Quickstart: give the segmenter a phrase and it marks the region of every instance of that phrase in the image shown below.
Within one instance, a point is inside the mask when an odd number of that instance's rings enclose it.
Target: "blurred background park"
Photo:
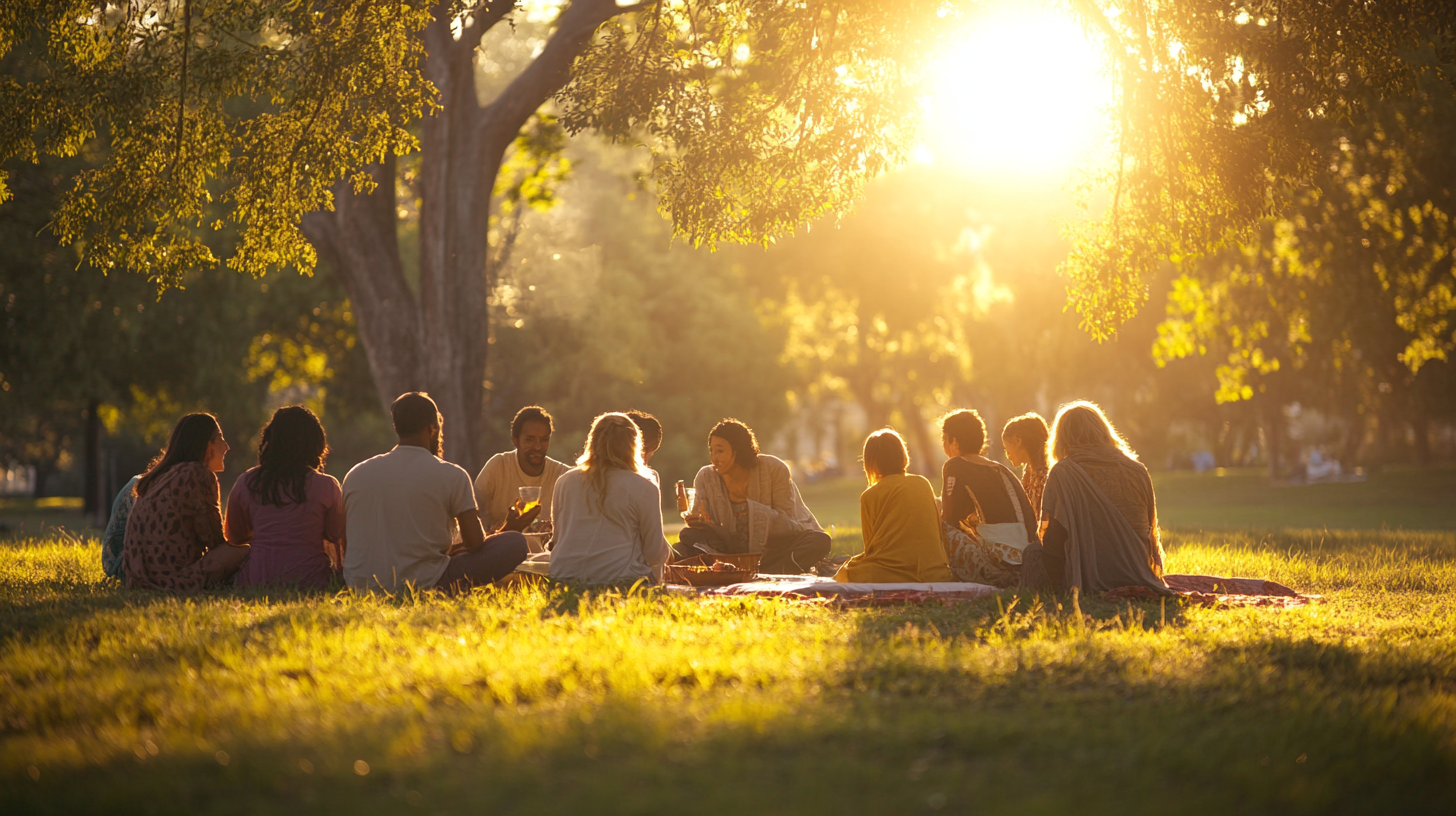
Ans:
[[[1262,225],[1253,241],[1195,260],[1163,263],[1147,287],[1147,303],[1110,338],[1094,341],[1068,302],[1068,280],[1057,271],[1071,247],[1067,231],[1106,203],[1081,185],[1076,170],[1106,148],[1107,79],[1082,27],[1065,14],[1010,3],[1015,13],[991,14],[938,67],[922,136],[907,163],[872,182],[851,215],[825,218],[767,246],[694,247],[658,211],[645,152],[589,133],[568,137],[546,107],[509,153],[496,185],[490,239],[486,367],[476,453],[510,449],[509,419],[524,404],[542,404],[558,419],[550,455],[572,461],[594,414],[633,407],[655,413],[667,428],[655,465],[666,480],[688,479],[705,462],[706,430],[721,417],[738,416],[756,429],[764,449],[792,462],[801,481],[853,485],[863,434],[890,423],[907,436],[914,471],[936,476],[943,460],[933,420],[950,408],[975,407],[993,428],[1028,410],[1050,418],[1060,403],[1080,397],[1100,402],[1169,492],[1186,491],[1190,510],[1166,510],[1165,521],[1203,524],[1245,518],[1234,511],[1198,512],[1198,496],[1235,482],[1253,506],[1296,494],[1299,483],[1371,479],[1368,505],[1395,506],[1449,487],[1456,450],[1456,373],[1439,348],[1419,358],[1401,290],[1381,282],[1431,266],[1418,253],[1391,251],[1422,242],[1421,229],[1384,229],[1368,214],[1449,198],[1447,146],[1456,128],[1441,99],[1419,97],[1373,106],[1372,124],[1335,126],[1325,139],[1336,159],[1308,197]],[[223,487],[254,462],[258,428],[274,407],[302,402],[322,416],[333,449],[327,468],[337,476],[393,442],[345,284],[326,257],[312,277],[287,269],[255,278],[224,267],[194,270],[164,293],[142,275],[100,272],[54,236],[55,207],[74,176],[103,157],[83,150],[78,157],[6,164],[17,199],[0,210],[0,485],[7,519],[55,511],[101,524],[117,489],[154,457],[178,415],[196,409],[217,413],[233,446]],[[487,102],[533,57],[555,20],[549,4],[540,4],[510,31],[491,31],[475,64],[477,94]],[[419,153],[394,164],[398,239],[405,277],[417,288],[421,215]],[[227,258],[238,236],[224,228],[207,238]],[[1331,523],[1353,506],[1342,498],[1328,503]],[[1345,277],[1292,274],[1321,265]],[[1450,527],[1442,510],[1419,525]],[[446,437],[467,426],[446,413]],[[989,72],[1004,78],[987,84],[964,81]],[[1342,229],[1349,241],[1323,241]]]
[[[348,0],[8,0],[0,5],[0,728],[0,812],[12,813],[524,813],[791,812],[797,813],[1449,813],[1456,790],[1456,266],[1456,7],[1448,2],[1314,3],[1105,0],[550,0],[383,3]],[[666,440],[652,463],[669,485],[705,464],[708,428],[728,415],[752,425],[764,450],[784,458],[840,556],[860,549],[860,451],[866,432],[892,424],[909,443],[912,470],[940,483],[938,415],[975,407],[991,427],[989,456],[1005,461],[997,431],[1013,416],[1087,398],[1101,404],[1153,473],[1169,573],[1263,577],[1319,599],[1290,609],[1004,592],[967,603],[870,606],[561,586],[388,596],[233,586],[186,597],[128,589],[101,573],[99,533],[116,492],[157,453],[180,414],[215,412],[231,445],[221,495],[255,460],[259,428],[277,406],[306,404],[324,420],[333,476],[395,444],[384,406],[415,388],[441,401],[446,457],[472,471],[510,445],[509,420],[522,405],[541,404],[557,418],[551,456],[574,461],[594,415],[637,407],[662,419]]]

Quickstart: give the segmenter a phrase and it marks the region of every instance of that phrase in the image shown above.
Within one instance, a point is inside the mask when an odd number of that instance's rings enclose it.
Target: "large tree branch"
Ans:
[[[449,61],[455,44],[452,28],[451,3],[446,0],[439,0],[433,4],[431,21],[421,33],[425,46],[427,64],[438,60]]]
[[[548,40],[540,55],[492,102],[481,110],[479,122],[482,132],[483,167],[493,167],[532,114],[566,83],[572,62],[583,51],[598,27],[615,16],[653,4],[649,3],[630,6],[618,6],[614,0],[576,0],[562,14],[556,29]]]
[[[419,334],[420,320],[418,304],[406,280],[400,262],[396,234],[395,158],[389,154],[383,163],[369,168],[378,187],[370,194],[355,194],[347,178],[334,187],[334,210],[309,213],[303,219],[301,227],[325,264],[340,276],[348,292],[358,326],[358,335],[363,342],[384,406],[399,393],[420,388]]]
[[[519,0],[484,0],[476,4],[470,13],[471,23],[465,27],[460,38],[455,47],[469,55],[473,55],[484,35],[511,13],[519,6]]]

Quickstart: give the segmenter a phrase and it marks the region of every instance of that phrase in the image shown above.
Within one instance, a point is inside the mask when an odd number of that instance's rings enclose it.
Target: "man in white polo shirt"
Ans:
[[[344,579],[357,590],[397,592],[409,585],[422,589],[439,587],[454,592],[493,582],[512,572],[527,556],[527,544],[521,532],[540,510],[534,509],[523,516],[512,508],[496,533],[487,537],[479,518],[470,478],[464,469],[442,459],[442,418],[435,403],[426,393],[414,392],[400,396],[390,407],[398,444],[393,450],[360,463],[348,472],[343,484],[348,542],[344,562]],[[462,543],[451,546],[458,525]]]

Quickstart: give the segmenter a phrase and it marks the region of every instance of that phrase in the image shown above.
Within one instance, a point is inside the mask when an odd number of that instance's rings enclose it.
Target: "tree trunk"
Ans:
[[[100,479],[100,446],[101,422],[98,414],[100,401],[93,399],[87,402],[85,425],[83,439],[83,476],[82,480],[83,512],[88,519],[94,520],[98,515],[102,503]]]
[[[33,470],[32,499],[44,498],[48,481],[55,470],[55,459],[49,461],[32,463]]]
[[[1213,448],[1214,462],[1216,467],[1226,468],[1231,466],[1233,458],[1233,451],[1235,443],[1235,433],[1231,421],[1224,420],[1214,425],[1210,430],[1210,434],[1214,441]]]
[[[1343,446],[1342,466],[1347,469],[1352,469],[1358,465],[1360,449],[1363,445],[1367,429],[1363,414],[1353,409],[1346,412],[1346,434]]]
[[[473,471],[484,463],[482,412],[488,336],[488,229],[493,186],[506,152],[532,114],[566,83],[570,66],[601,23],[627,10],[611,0],[586,0],[568,5],[539,56],[488,106],[479,106],[475,84],[475,51],[484,33],[506,16],[515,4],[500,1],[475,6],[472,23],[454,36],[446,2],[435,4],[436,19],[423,32],[427,55],[424,73],[439,91],[440,111],[422,121],[419,287],[412,293],[405,280],[396,235],[395,163],[392,157],[370,169],[379,185],[373,194],[356,195],[345,181],[335,188],[335,211],[310,214],[304,221],[305,233],[323,258],[340,276],[349,294],[382,404],[388,406],[401,392],[428,390],[445,418],[444,457]]]
[[[1266,454],[1268,459],[1270,481],[1277,481],[1280,477],[1281,465],[1283,426],[1283,416],[1281,408],[1271,397],[1266,397],[1263,408],[1264,420]]]
[[[903,408],[907,422],[912,454],[908,472],[921,474],[930,479],[936,472],[935,448],[929,432],[929,423],[925,418],[920,406],[916,404],[913,398],[907,395]]]
[[[394,157],[387,156],[384,163],[367,168],[378,186],[372,193],[355,195],[346,181],[335,187],[334,211],[308,214],[303,221],[304,232],[324,262],[339,276],[349,294],[357,328],[382,405],[386,408],[399,394],[424,388],[420,360],[420,316],[417,304],[405,278],[398,250]]]
[[[1411,421],[1411,425],[1414,436],[1413,441],[1415,462],[1418,467],[1423,468],[1429,467],[1431,463],[1430,429],[1431,421],[1423,412],[1417,411]]]

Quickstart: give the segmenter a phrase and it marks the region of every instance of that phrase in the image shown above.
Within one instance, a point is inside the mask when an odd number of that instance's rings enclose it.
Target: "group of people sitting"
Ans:
[[[443,418],[427,393],[402,394],[390,408],[398,445],[351,468],[342,484],[322,471],[329,447],[319,418],[302,405],[278,409],[261,432],[257,464],[235,480],[223,516],[218,480],[229,446],[215,417],[199,412],[179,419],[162,454],[118,494],[103,542],[103,569],[130,587],[189,593],[231,581],[238,586],[326,587],[338,576],[355,590],[394,592],[435,588],[455,592],[500,581],[518,570],[585,585],[661,581],[666,563],[700,554],[761,553],[760,572],[771,574],[815,573],[854,583],[973,581],[1003,587],[1098,590],[1138,583],[1165,590],[1152,486],[1146,471],[1097,406],[1082,401],[1063,407],[1054,424],[1048,469],[1048,425],[1033,413],[1008,422],[1001,438],[1020,475],[986,457],[986,425],[972,409],[952,412],[940,421],[946,461],[940,498],[925,478],[910,474],[905,442],[892,428],[874,432],[865,442],[863,462],[869,485],[860,498],[864,551],[840,564],[829,559],[832,541],[805,503],[785,461],[761,452],[750,427],[726,418],[709,433],[709,464],[699,471],[676,546],[664,534],[661,481],[649,462],[663,440],[661,422],[639,411],[598,415],[574,468],[548,457],[553,418],[538,406],[523,408],[511,422],[513,449],[490,458],[473,482],[464,469],[443,459]]]
[[[836,580],[871,583],[961,581],[1038,591],[1103,591],[1126,586],[1143,586],[1166,594],[1154,492],[1149,473],[1097,405],[1081,400],[1061,407],[1050,430],[1043,418],[1033,412],[1010,420],[1002,431],[1003,448],[1020,475],[985,456],[988,429],[975,410],[955,410],[940,419],[941,441],[947,460],[942,469],[942,490],[938,499],[927,479],[908,473],[908,454],[902,438],[892,428],[871,433],[864,446],[863,465],[870,487],[860,496],[864,552],[851,558],[836,574]]]

